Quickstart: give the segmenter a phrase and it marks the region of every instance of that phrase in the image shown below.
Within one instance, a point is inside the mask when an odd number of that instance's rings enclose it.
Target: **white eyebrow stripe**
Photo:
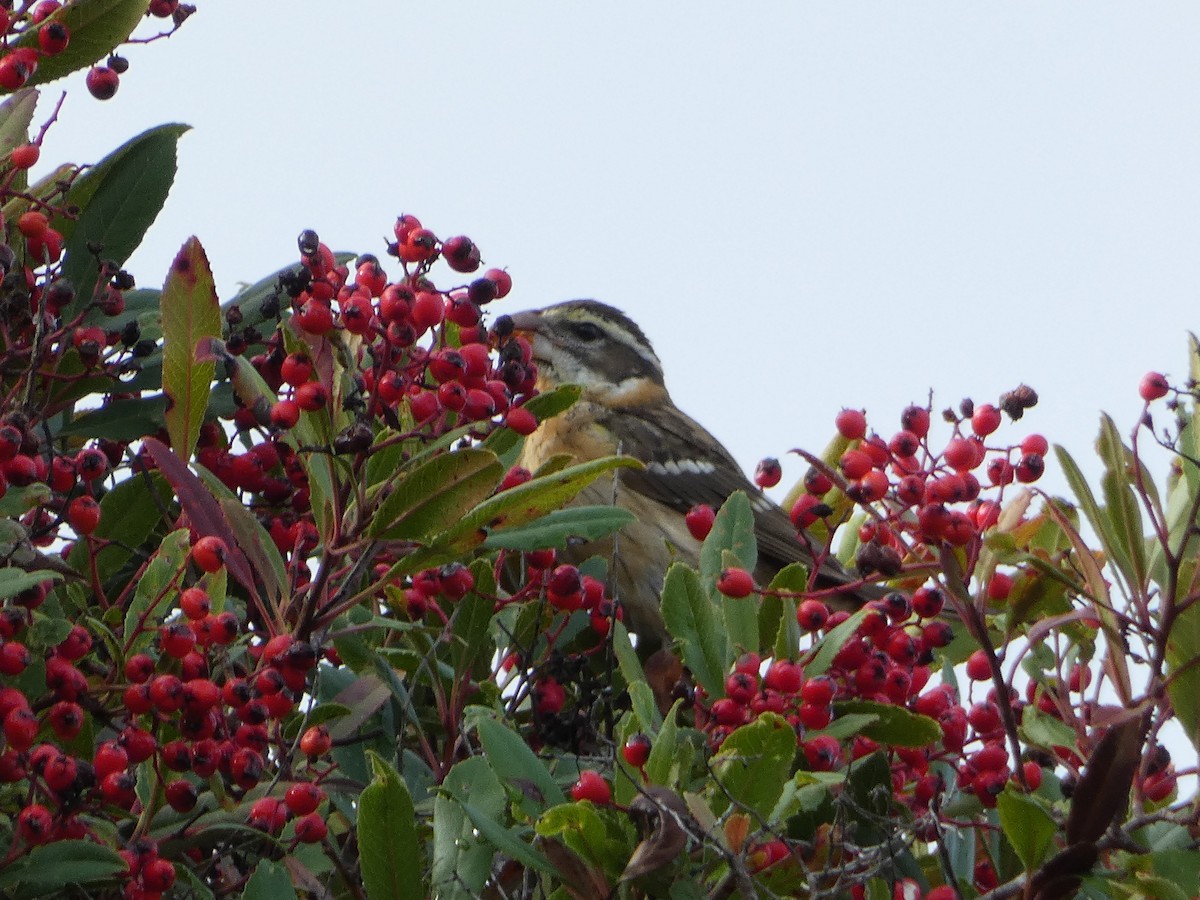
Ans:
[[[681,460],[672,459],[665,462],[655,460],[650,462],[646,468],[652,473],[675,476],[686,475],[708,475],[716,470],[716,465],[710,461],[706,460],[685,459]]]

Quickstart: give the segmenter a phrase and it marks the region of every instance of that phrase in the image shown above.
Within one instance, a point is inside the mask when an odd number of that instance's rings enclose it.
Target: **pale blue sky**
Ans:
[[[115,99],[101,104],[75,89],[42,157],[88,161],[142,129],[167,121],[190,122],[174,194],[131,266],[142,285],[159,284],[173,252],[194,232],[208,249],[222,296],[295,258],[295,234],[310,226],[335,248],[379,252],[396,213],[413,212],[441,236],[466,232],[480,244],[487,264],[508,266],[516,285],[502,312],[588,295],[627,309],[655,340],[677,401],[724,439],[748,469],[762,455],[823,446],[842,405],[865,406],[874,427],[890,435],[901,407],[936,389],[939,408],[968,395],[983,403],[1023,380],[1039,390],[1043,401],[1011,435],[1037,430],[1085,455],[1103,406],[1127,429],[1138,413],[1137,381],[1151,367],[1181,375],[1200,282],[1200,6],[1192,3],[932,3],[412,4],[367,0],[349,5],[308,2],[281,4],[198,0],[199,12],[170,43],[130,49],[130,68]],[[799,478],[804,466],[785,457],[785,480]]]

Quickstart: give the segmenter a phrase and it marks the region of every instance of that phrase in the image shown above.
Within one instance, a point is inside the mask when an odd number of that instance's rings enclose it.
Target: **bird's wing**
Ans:
[[[646,464],[644,471],[622,470],[619,477],[621,486],[647,496],[683,514],[693,506],[703,503],[718,509],[735,490],[743,490],[750,499],[756,522],[756,535],[760,558],[778,568],[795,561],[810,562],[810,558],[796,537],[796,531],[787,514],[746,479],[736,461],[716,439],[691,418],[677,409],[668,407],[650,411],[622,410],[622,442],[619,452],[636,457]],[[831,566],[827,576],[837,583],[849,580],[847,574]]]

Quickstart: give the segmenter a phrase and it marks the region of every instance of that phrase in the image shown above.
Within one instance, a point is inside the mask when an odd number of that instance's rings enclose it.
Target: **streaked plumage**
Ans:
[[[743,490],[752,498],[760,560],[754,576],[763,585],[781,568],[792,561],[809,561],[787,514],[749,482],[732,456],[706,429],[675,406],[666,388],[661,363],[641,329],[618,309],[592,300],[575,300],[512,316],[515,328],[530,340],[542,390],[567,382],[582,385],[582,398],[563,415],[547,420],[526,442],[519,463],[533,471],[553,455],[568,453],[581,461],[620,452],[645,462],[645,470],[621,470],[617,476],[600,480],[583,492],[577,503],[615,504],[631,510],[638,519],[617,535],[615,561],[610,570],[610,589],[625,608],[630,628],[650,645],[668,639],[658,604],[665,572],[674,558],[696,565],[700,545],[687,530],[683,515],[698,502],[718,508],[733,491]],[[571,556],[579,560],[598,553],[614,559],[610,540],[573,549]],[[845,583],[852,578],[831,563],[821,569],[825,584]]]

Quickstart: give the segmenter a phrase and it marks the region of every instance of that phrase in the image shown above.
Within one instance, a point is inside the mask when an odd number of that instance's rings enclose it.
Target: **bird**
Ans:
[[[759,557],[754,573],[756,582],[765,586],[782,567],[793,562],[813,563],[788,514],[750,482],[726,447],[698,422],[677,407],[666,387],[663,365],[643,330],[621,310],[593,299],[577,299],[511,315],[513,332],[529,341],[539,392],[572,383],[583,389],[578,400],[562,414],[545,419],[525,440],[517,464],[532,472],[551,458],[566,453],[581,462],[616,454],[632,456],[643,463],[644,469],[622,469],[594,482],[577,496],[575,504],[617,505],[635,516],[615,537],[567,548],[567,560],[577,562],[597,554],[609,559],[609,591],[623,609],[627,626],[639,639],[639,652],[671,644],[659,604],[666,571],[674,560],[696,566],[701,544],[689,531],[684,515],[698,503],[717,508],[735,491],[744,491],[752,504]],[[818,585],[829,587],[858,580],[828,558],[819,570]],[[853,588],[830,605],[853,608],[876,596],[868,588]]]

